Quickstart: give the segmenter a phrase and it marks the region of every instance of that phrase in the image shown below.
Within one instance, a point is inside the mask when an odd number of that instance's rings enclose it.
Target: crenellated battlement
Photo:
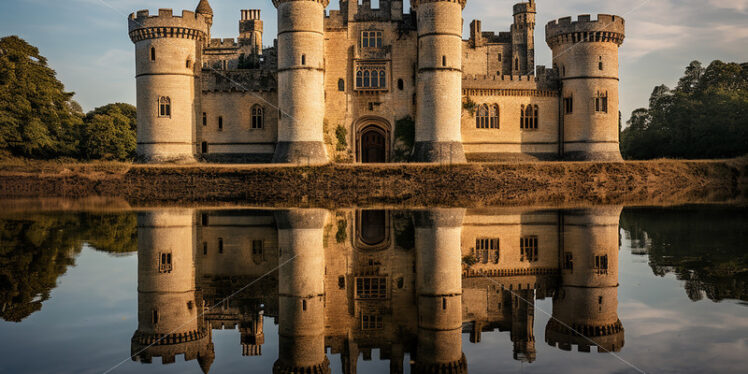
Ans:
[[[238,44],[235,38],[212,38],[209,43],[208,48],[238,48]]]
[[[411,5],[413,9],[417,9],[418,6],[425,3],[446,2],[451,2],[460,4],[463,9],[464,9],[467,2],[467,0],[412,0]]]
[[[323,5],[323,7],[327,7],[329,4],[330,0],[272,0],[273,3],[276,8],[282,3],[300,1],[310,1],[319,3]]]
[[[175,38],[204,39],[209,29],[208,23],[205,17],[192,11],[183,10],[181,16],[174,15],[172,9],[159,9],[158,15],[151,15],[149,10],[143,10],[130,14],[128,18],[128,27],[131,40],[135,42],[146,39],[159,38]]]
[[[559,44],[567,43],[590,42],[609,42],[618,44],[622,44],[625,37],[625,20],[619,16],[604,14],[598,14],[597,20],[592,20],[590,15],[579,15],[576,22],[570,17],[561,18],[550,22],[546,25],[546,41],[552,47]]]
[[[522,13],[536,13],[536,4],[535,2],[531,0],[532,1],[515,4],[513,7],[513,15],[516,15]]]

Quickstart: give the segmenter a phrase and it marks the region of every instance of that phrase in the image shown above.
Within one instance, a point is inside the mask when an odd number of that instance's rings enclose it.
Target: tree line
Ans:
[[[15,157],[42,159],[71,158],[85,160],[99,159],[112,160],[130,160],[134,158],[136,143],[136,108],[132,105],[120,103],[106,105],[84,114],[81,107],[73,98],[74,94],[65,90],[63,85],[56,77],[56,72],[48,66],[47,61],[36,48],[17,36],[0,38],[0,158]]]
[[[699,61],[692,61],[674,89],[661,85],[654,88],[649,101],[649,107],[634,110],[626,128],[621,133],[621,151],[625,159],[682,158],[698,159],[703,158],[728,158],[742,156],[748,154],[748,63],[739,64],[714,61],[705,69]]]

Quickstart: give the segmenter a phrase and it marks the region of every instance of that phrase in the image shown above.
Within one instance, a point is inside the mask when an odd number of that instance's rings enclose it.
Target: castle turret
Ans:
[[[563,216],[563,248],[561,252],[562,284],[553,297],[553,317],[546,327],[546,342],[563,350],[571,350],[573,345],[577,345],[579,351],[589,352],[591,347],[598,347],[598,352],[618,352],[624,344],[624,330],[617,313],[619,230],[620,207],[608,207],[565,212]]]
[[[210,331],[205,325],[201,315],[202,301],[196,289],[193,234],[194,216],[192,210],[141,212],[137,216],[138,248],[138,328],[132,338],[132,350],[133,360],[150,363],[153,357],[161,357],[164,364],[175,362],[175,356],[183,353],[186,361],[197,359],[202,369],[207,372],[214,358],[213,346],[211,342]]]
[[[534,34],[536,10],[536,4],[533,0],[528,2],[518,3],[513,6],[513,14],[514,22],[511,27],[512,41],[512,74],[519,75],[530,75],[534,73]]]
[[[206,40],[205,38],[206,44],[210,41],[211,35],[210,30],[212,26],[213,22],[213,18],[214,14],[211,6],[210,5],[208,0],[201,0],[196,8],[195,13],[199,14],[205,17],[206,22],[208,26],[207,35]]]
[[[327,219],[328,211],[320,209],[305,209],[276,212],[280,258],[278,295],[279,315],[279,357],[273,368],[274,374],[287,373],[300,373],[321,374],[330,372],[330,365],[325,352],[325,339],[324,282],[325,272],[324,229]]]
[[[261,12],[259,9],[241,10],[241,18],[239,26],[239,41],[243,54],[257,56],[262,54],[263,21],[261,19]]]
[[[595,22],[589,15],[580,15],[577,21],[572,22],[570,17],[564,18],[548,23],[546,27],[546,41],[552,50],[554,66],[558,71],[562,86],[561,122],[563,129],[562,153],[565,158],[579,160],[622,160],[619,148],[619,96],[618,92],[619,78],[618,49],[623,42],[625,35],[625,21],[617,16],[600,14]]]
[[[149,162],[181,162],[194,161],[195,126],[197,115],[195,105],[198,77],[201,66],[201,48],[209,29],[209,21],[205,16],[184,10],[181,16],[174,16],[171,9],[160,9],[158,16],[150,16],[148,10],[142,10],[129,16],[129,35],[135,45],[136,53],[137,119],[137,156],[140,161]]]
[[[278,92],[280,115],[278,127],[278,141],[273,159],[275,163],[323,164],[329,161],[324,142],[324,46],[324,10],[330,0],[273,0],[278,16]]]
[[[466,161],[461,137],[462,91],[462,12],[467,0],[414,0],[410,3],[417,13],[418,47],[418,60],[416,101],[417,99],[414,160],[420,162],[439,162],[460,163]]]
[[[416,264],[416,289],[418,300],[418,338],[416,358],[412,373],[467,373],[467,363],[462,350],[462,275],[461,238],[464,209],[434,209],[416,213],[415,234]]]

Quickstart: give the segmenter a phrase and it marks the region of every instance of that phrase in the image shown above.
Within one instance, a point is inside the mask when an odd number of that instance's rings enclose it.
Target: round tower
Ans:
[[[412,0],[411,4],[417,15],[418,49],[418,61],[416,97],[417,102],[416,115],[414,161],[421,162],[460,163],[466,162],[461,135],[462,94],[461,90],[462,78],[462,12],[467,0]]]
[[[181,16],[174,16],[171,9],[161,9],[157,16],[150,16],[147,10],[139,11],[129,16],[129,35],[135,45],[136,55],[137,119],[137,156],[141,162],[185,162],[194,161],[195,122],[197,117],[195,101],[201,56],[201,48],[209,29],[208,17],[189,11],[183,11]]]
[[[415,217],[416,289],[418,300],[418,340],[416,357],[412,372],[417,373],[467,373],[467,363],[462,350],[462,277],[461,237],[464,209],[434,209],[417,213]]]
[[[150,363],[153,357],[161,357],[164,364],[175,362],[175,355],[184,354],[187,361],[197,359],[205,372],[215,358],[209,330],[201,319],[202,301],[196,290],[193,234],[194,222],[192,210],[170,210],[139,213],[137,218],[138,246],[138,328],[132,338],[132,348],[133,360]]]
[[[564,18],[548,23],[546,27],[546,41],[552,50],[554,67],[558,72],[561,83],[561,121],[563,128],[563,158],[574,160],[603,160],[616,161],[622,159],[619,147],[619,73],[618,50],[625,37],[625,23],[622,17],[600,14],[595,22],[589,15],[580,15],[577,21],[572,22],[570,17]]]
[[[278,141],[273,159],[274,163],[323,164],[329,161],[324,142],[324,33],[324,10],[330,0],[273,0],[278,16],[278,41],[277,54],[278,90],[280,117],[278,128]]]
[[[566,212],[563,217],[563,249],[561,253],[561,269],[562,283],[553,298],[553,317],[546,327],[546,342],[565,350],[570,350],[572,345],[578,346],[579,351],[589,352],[592,346],[597,346],[599,352],[618,352],[624,344],[624,330],[617,313],[618,263],[619,241],[619,220],[622,207],[607,207]]]
[[[279,357],[273,368],[274,374],[289,373],[302,373],[321,374],[330,373],[330,365],[325,352],[325,334],[324,285],[325,269],[324,228],[327,220],[328,212],[322,209],[297,210],[276,212],[280,258],[278,294],[279,298]]]
[[[254,56],[258,56],[262,54],[262,48],[263,22],[261,19],[261,11],[258,9],[250,9],[248,10],[242,10],[241,13],[239,41],[243,53]]]
[[[514,22],[511,27],[512,37],[512,74],[521,75],[533,74],[534,70],[534,34],[536,11],[536,2],[532,1],[519,3],[513,6],[513,16]]]
[[[210,30],[212,26],[213,22],[213,18],[214,14],[211,6],[210,5],[208,0],[201,0],[196,8],[195,13],[202,15],[205,17],[208,27],[207,36],[205,40],[207,45],[210,41]]]

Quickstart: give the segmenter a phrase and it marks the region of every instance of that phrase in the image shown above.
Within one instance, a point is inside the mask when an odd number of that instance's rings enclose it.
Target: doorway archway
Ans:
[[[356,134],[356,156],[357,162],[364,163],[385,163],[389,161],[390,145],[390,128],[388,123],[382,119],[376,118],[362,118],[358,123]]]

